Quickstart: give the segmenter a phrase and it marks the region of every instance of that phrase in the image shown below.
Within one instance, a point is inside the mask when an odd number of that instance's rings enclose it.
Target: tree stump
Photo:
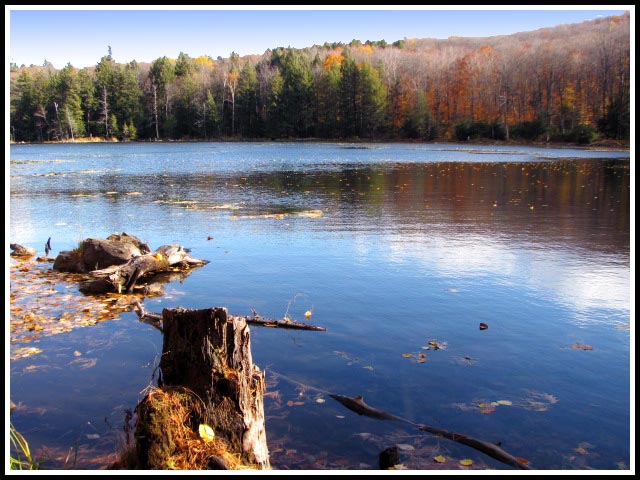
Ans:
[[[197,435],[198,425],[204,424],[212,427],[216,438],[222,438],[232,454],[239,455],[241,463],[261,469],[270,468],[265,426],[264,408],[265,374],[252,363],[249,327],[243,317],[229,317],[225,308],[196,309],[163,309],[163,351],[160,363],[161,374],[158,381],[159,388],[164,391],[180,390],[192,393],[200,406],[190,412],[188,422]],[[149,428],[153,416],[157,417],[157,410],[144,400],[138,406],[138,418],[136,429],[138,468],[167,468],[164,464],[155,465],[148,452],[173,449],[173,434],[165,429]],[[225,468],[223,461],[209,456],[209,463],[198,468]]]

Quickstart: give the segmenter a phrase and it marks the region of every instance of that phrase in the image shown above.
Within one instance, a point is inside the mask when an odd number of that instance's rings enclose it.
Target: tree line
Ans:
[[[386,140],[416,139],[425,141],[478,139],[558,141],[588,143],[598,138],[628,139],[630,135],[630,18],[628,14],[505,36],[480,38],[406,39],[394,42],[376,41],[325,44],[302,49],[278,47],[263,54],[241,57],[232,51],[229,58],[193,57],[181,52],[175,60],[164,56],[149,63],[116,63],[110,48],[94,67],[78,69],[69,64],[57,71],[48,61],[42,66],[11,66],[10,105],[11,139],[17,141],[74,140],[83,137],[116,138],[122,140],[148,140],[273,139],[296,138]]]

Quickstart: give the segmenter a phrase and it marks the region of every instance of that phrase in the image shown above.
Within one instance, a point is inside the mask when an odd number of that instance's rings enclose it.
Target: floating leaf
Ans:
[[[512,404],[512,402],[508,400],[498,400],[496,403],[500,405],[511,406]]]
[[[466,466],[470,466],[473,465],[473,461],[470,459],[463,459],[459,461],[460,465]]]
[[[486,323],[482,323],[482,321],[479,326],[480,330],[484,330],[488,329],[488,325]]]
[[[401,355],[405,358],[412,358],[413,356],[413,354],[411,353],[404,353]]]
[[[82,353],[81,352],[76,350],[73,354],[74,354],[74,356],[78,357],[82,355]]]
[[[296,401],[292,403],[294,404],[292,405],[299,406],[304,405],[304,402],[300,401]]]
[[[582,455],[586,455],[589,453],[585,449],[581,447],[576,447],[578,448],[574,448],[574,451]]]
[[[585,350],[593,350],[594,348],[593,346],[589,345],[582,345],[582,349]]]
[[[290,407],[294,405],[294,402],[292,400],[288,400],[290,401],[287,401],[286,405]]]
[[[436,463],[444,463],[446,460],[445,456],[439,455],[433,458]]]
[[[312,314],[313,313],[309,310],[307,310],[304,314],[305,318],[307,319],[311,318]]]
[[[316,401],[316,403],[323,404],[321,403],[325,403],[325,399],[323,398],[317,398]]]
[[[516,460],[521,463],[525,465],[528,465],[530,462],[527,460],[521,457],[516,457]]]
[[[214,430],[209,425],[205,424],[200,424],[199,427],[199,434],[201,438],[207,442],[209,442],[213,440],[215,436]]]
[[[495,412],[495,408],[491,407],[486,408],[482,409],[480,413],[483,414],[490,414],[494,412]]]
[[[372,371],[374,371],[374,368],[372,366],[368,365],[364,366],[362,368]]]

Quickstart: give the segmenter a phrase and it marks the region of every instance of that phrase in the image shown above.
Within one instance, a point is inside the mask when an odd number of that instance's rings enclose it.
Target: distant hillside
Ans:
[[[453,37],[446,39],[404,39],[388,44],[385,40],[317,45],[302,49],[272,48],[259,55],[240,57],[232,52],[228,58],[192,57],[182,52],[177,59],[161,57],[148,64],[135,62],[120,64],[107,54],[94,67],[77,70],[70,65],[58,70],[50,66],[11,67],[11,138],[17,141],[69,140],[81,137],[114,137],[124,140],[144,139],[295,138],[388,140],[489,140],[554,141],[586,143],[605,138],[624,140],[630,137],[630,15],[623,15],[503,36],[481,38]]]

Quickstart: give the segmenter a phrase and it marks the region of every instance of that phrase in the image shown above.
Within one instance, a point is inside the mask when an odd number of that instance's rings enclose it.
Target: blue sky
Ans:
[[[375,7],[365,10],[358,6],[349,7],[305,6],[260,7],[228,6],[226,10],[204,10],[200,7],[176,6],[161,10],[150,9],[146,6],[89,7],[21,6],[5,7],[6,30],[6,57],[18,65],[42,65],[46,59],[59,69],[69,63],[80,68],[96,65],[111,45],[114,60],[122,64],[130,61],[149,62],[165,55],[175,59],[181,51],[195,58],[201,55],[228,57],[233,50],[240,55],[261,54],[268,48],[289,46],[299,48],[330,42],[358,40],[385,40],[390,43],[403,38],[446,38],[450,36],[479,37],[508,34],[594,19],[599,16],[618,15],[626,10],[635,12],[633,5],[612,6],[572,6],[539,8],[534,6],[485,7],[482,11],[451,6],[437,7]]]

